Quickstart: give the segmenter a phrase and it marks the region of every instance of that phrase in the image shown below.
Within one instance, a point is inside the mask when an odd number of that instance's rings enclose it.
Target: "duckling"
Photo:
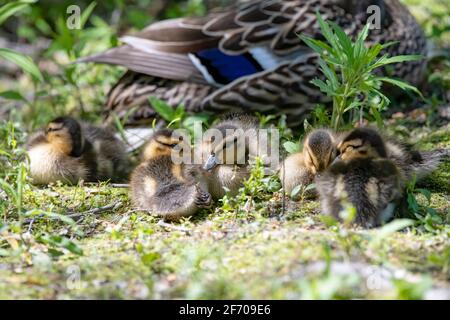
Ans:
[[[113,179],[121,179],[127,176],[129,165],[124,144],[116,138],[113,133],[106,129],[79,122],[71,117],[59,117],[49,122],[45,129],[39,130],[30,137],[26,147],[30,162],[30,175],[34,184],[45,184],[60,181],[70,184],[76,184],[79,180],[94,181]]]
[[[202,141],[201,148],[203,159],[203,175],[209,191],[212,196],[215,200],[222,198],[227,192],[231,195],[236,195],[245,180],[249,178],[250,172],[248,165],[255,156],[259,155],[258,134],[259,122],[257,118],[249,115],[235,113],[229,115],[212,128],[215,131],[208,131],[216,134],[209,136],[205,136]]]
[[[350,132],[338,145],[338,156],[331,166],[321,175],[316,178],[316,183],[321,202],[323,213],[340,219],[340,213],[347,202],[356,209],[356,215],[354,223],[367,228],[378,226],[394,216],[395,209],[401,200],[404,187],[402,173],[393,161],[389,159],[385,144],[381,136],[374,130],[367,128],[359,128]]]
[[[280,168],[279,174],[282,186],[287,194],[291,194],[294,188],[299,185],[303,188],[306,187],[312,183],[316,175],[324,170],[333,162],[336,155],[336,134],[327,129],[316,129],[309,133],[306,137],[303,144],[303,151],[289,155],[284,161]],[[313,192],[308,194],[314,196]]]
[[[193,215],[200,208],[209,208],[212,202],[210,194],[201,187],[199,182],[195,178],[195,168],[187,165],[174,163],[172,156],[177,156],[177,151],[181,152],[180,147],[181,141],[173,136],[173,131],[169,129],[161,129],[154,134],[145,148],[143,154],[143,162],[132,172],[130,183],[132,201],[135,207],[140,209],[149,211],[168,220],[176,220],[181,217]]]

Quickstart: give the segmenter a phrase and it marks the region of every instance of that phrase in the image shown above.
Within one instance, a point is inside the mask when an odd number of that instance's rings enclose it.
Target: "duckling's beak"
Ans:
[[[211,154],[208,158],[206,162],[203,167],[203,169],[207,171],[211,171],[214,167],[218,165],[217,159],[215,155],[213,154]]]
[[[338,155],[333,161],[331,164],[332,165],[334,165],[336,162],[341,161],[341,155]]]

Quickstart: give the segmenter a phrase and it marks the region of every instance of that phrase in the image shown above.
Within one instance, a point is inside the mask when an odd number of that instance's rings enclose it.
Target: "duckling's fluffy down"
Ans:
[[[131,196],[134,206],[139,209],[149,211],[154,214],[170,220],[175,220],[184,216],[189,216],[193,214],[200,208],[209,207],[211,203],[211,196],[206,192],[201,189],[192,176],[188,173],[180,166],[173,165],[169,156],[162,156],[157,158],[148,160],[140,164],[133,172],[131,178]]]
[[[76,184],[79,180],[92,181],[104,181],[109,179],[119,181],[124,179],[128,176],[129,170],[129,163],[124,144],[114,136],[113,132],[108,129],[96,127],[86,123],[80,123],[82,129],[85,148],[81,156],[71,156],[66,154],[53,145],[48,141],[44,130],[39,130],[30,136],[28,140],[27,147],[28,154],[30,161],[30,174],[35,184],[45,184],[60,181],[71,184]]]
[[[316,184],[320,197],[323,213],[334,217],[340,220],[340,214],[344,207],[345,202],[356,208],[357,214],[354,221],[355,223],[364,227],[374,227],[379,225],[393,215],[395,206],[401,198],[402,194],[400,186],[400,179],[398,169],[392,161],[384,159],[356,159],[346,163],[340,160],[334,164],[320,176],[316,177]]]

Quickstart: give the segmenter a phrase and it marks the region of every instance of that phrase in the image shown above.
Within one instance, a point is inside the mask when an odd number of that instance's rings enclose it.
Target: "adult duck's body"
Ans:
[[[327,101],[326,97],[309,81],[320,75],[317,65],[317,58],[304,44],[297,35],[304,34],[317,38],[321,37],[315,13],[320,12],[324,18],[336,22],[350,35],[356,36],[373,12],[368,13],[368,6],[375,5],[379,8],[381,26],[379,30],[372,30],[368,39],[369,43],[399,41],[396,45],[389,47],[387,53],[391,55],[416,54],[426,54],[426,42],[419,25],[406,8],[397,0],[256,0],[243,3],[203,17],[174,19],[152,24],[137,34],[121,38],[124,45],[81,60],[120,65],[129,70],[110,91],[106,105],[106,114],[116,113],[121,118],[133,107],[139,107],[128,119],[130,124],[150,123],[156,114],[148,100],[151,95],[164,100],[173,106],[181,104],[190,112],[209,110],[218,112],[237,110],[247,112],[286,113],[291,124],[300,123],[311,108],[318,103]],[[422,76],[425,61],[396,64],[393,69],[393,75],[416,84]]]

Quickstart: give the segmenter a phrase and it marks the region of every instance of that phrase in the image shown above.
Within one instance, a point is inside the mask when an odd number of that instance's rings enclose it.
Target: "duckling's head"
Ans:
[[[142,156],[143,160],[147,160],[162,156],[171,156],[174,149],[178,147],[183,140],[181,138],[174,135],[174,131],[170,129],[160,129],[154,133],[150,140],[144,148],[143,154]]]
[[[203,148],[207,151],[206,160],[203,165],[203,169],[209,172],[218,166],[223,164],[228,165],[237,165],[235,164],[243,165],[247,163],[248,159],[249,149],[248,151],[249,137],[244,132],[243,130],[232,128],[220,128],[219,130],[221,134],[215,135],[203,142]]]
[[[352,131],[339,143],[338,147],[339,159],[346,161],[359,158],[386,158],[387,156],[385,145],[382,138],[377,131],[369,128],[357,128]]]
[[[46,139],[55,149],[67,155],[78,157],[82,154],[84,146],[84,141],[81,127],[78,121],[70,117],[58,117],[50,122],[45,129],[45,133]]]
[[[304,159],[306,166],[310,169],[313,174],[315,174],[324,170],[332,163],[336,155],[336,151],[332,135],[328,130],[318,129],[310,133],[306,138],[304,143],[303,150]]]

